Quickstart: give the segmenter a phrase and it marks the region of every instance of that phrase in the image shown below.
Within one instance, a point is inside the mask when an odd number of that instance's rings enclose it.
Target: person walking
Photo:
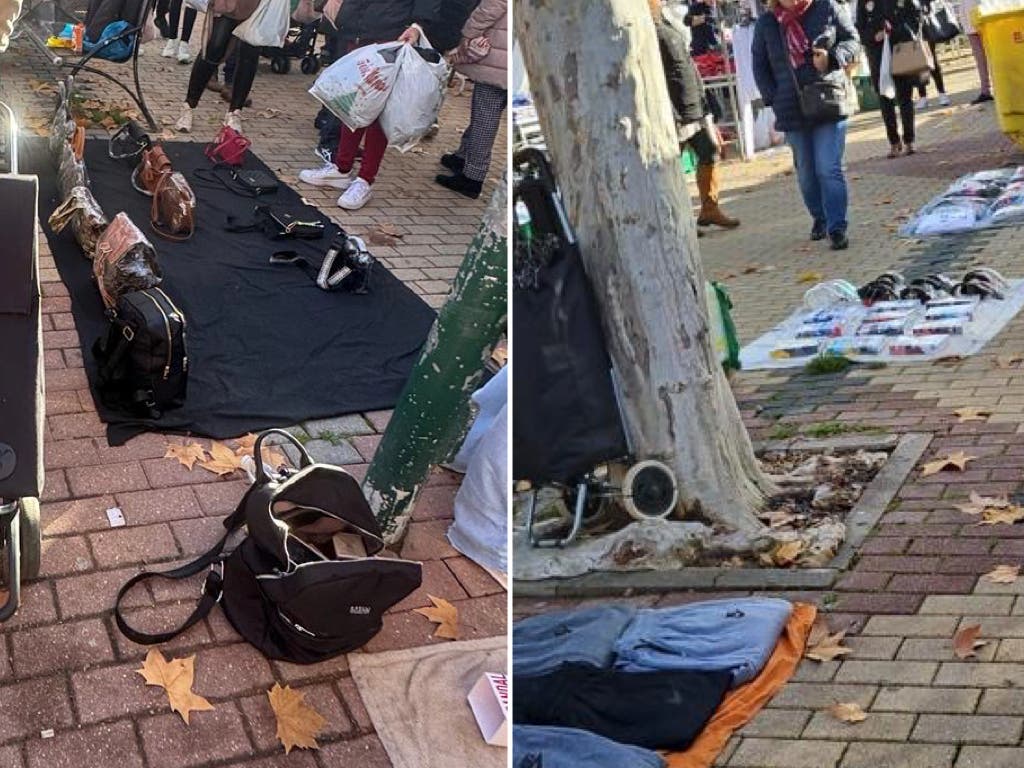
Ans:
[[[968,37],[971,47],[973,56],[980,81],[980,92],[970,103],[974,105],[988,102],[993,100],[987,57],[981,37],[973,25],[972,12],[979,4],[980,0],[960,0],[959,9],[964,32]]]
[[[435,178],[436,183],[470,198],[479,198],[490,165],[493,147],[507,103],[508,25],[507,0],[482,0],[469,16],[462,28],[461,41],[450,59],[456,70],[474,82],[470,123],[463,133],[459,148],[454,153],[442,155],[440,163],[451,171],[452,175],[439,174]]]
[[[932,56],[934,67],[931,71],[931,78],[935,85],[938,92],[938,105],[943,106],[949,106],[951,102],[946,92],[944,85],[943,73],[935,42],[926,34],[925,39]],[[917,86],[919,98],[914,107],[920,112],[930,106],[927,92],[927,82],[922,77]],[[923,17],[929,16],[932,11],[932,0],[922,0],[921,12]]]
[[[714,9],[710,3],[703,0],[696,0],[689,4],[684,20],[684,24],[691,29],[691,42],[690,51],[692,55],[698,56],[720,49],[717,26],[714,16]]]
[[[852,64],[860,48],[857,32],[834,0],[769,0],[769,12],[762,14],[756,21],[752,45],[753,74],[765,105],[773,108],[776,118],[776,129],[784,133],[793,155],[797,178],[805,206],[812,217],[811,240],[822,240],[827,236],[834,251],[848,248],[848,191],[843,163],[847,125],[846,118],[818,121],[807,119],[802,112],[797,84],[805,85]]]
[[[857,0],[856,25],[866,52],[873,86],[880,99],[880,108],[890,147],[888,158],[893,159],[904,153],[914,155],[915,129],[915,111],[913,101],[913,90],[925,75],[903,76],[894,76],[895,99],[882,95],[880,87],[881,60],[887,36],[891,45],[914,40],[919,35],[921,27],[921,7],[916,0]],[[897,108],[899,112],[899,125],[897,121]]]
[[[674,17],[663,12],[660,0],[649,0],[649,8],[655,24],[661,58],[682,149],[689,146],[697,157],[696,179],[701,203],[697,221],[699,226],[717,226],[730,229],[740,226],[739,220],[727,216],[719,206],[720,171],[718,135],[707,106],[703,83],[687,47],[684,29],[678,26]]]
[[[154,16],[154,24],[160,31],[166,42],[160,56],[167,58],[176,58],[179,63],[188,65],[192,60],[192,55],[189,44],[190,39],[197,17],[197,10],[190,6],[185,6],[182,20],[183,0],[158,0]],[[179,23],[181,23],[179,40]]]
[[[419,41],[422,29],[427,29],[440,17],[440,0],[344,0],[337,15],[335,25],[338,30],[339,53],[343,55],[363,46],[396,40],[414,45]],[[389,142],[378,119],[366,127],[355,131],[342,124],[338,148],[332,161],[320,168],[303,170],[299,175],[300,180],[310,185],[332,187],[344,191],[337,201],[338,206],[347,210],[357,210],[366,205],[372,197],[372,188]],[[356,156],[362,143],[362,157],[358,172],[355,167]]]

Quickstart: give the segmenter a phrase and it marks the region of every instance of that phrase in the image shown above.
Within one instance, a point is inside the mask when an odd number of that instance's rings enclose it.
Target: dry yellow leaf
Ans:
[[[959,510],[967,514],[974,515],[979,515],[987,509],[1001,509],[1011,506],[1006,496],[994,497],[985,497],[972,490],[969,495],[969,502],[966,504],[956,505]]]
[[[325,718],[311,706],[305,703],[303,693],[286,686],[282,687],[276,683],[267,695],[277,721],[276,735],[284,747],[287,755],[295,747],[306,749],[320,749],[315,739],[326,723]]]
[[[981,629],[981,624],[976,624],[965,627],[956,632],[953,638],[953,647],[954,653],[957,658],[964,659],[976,656],[976,650],[987,644],[987,641],[978,639]]]
[[[458,612],[457,608],[446,600],[428,594],[429,599],[433,602],[433,607],[416,608],[414,612],[418,613],[434,623],[438,624],[433,636],[435,637],[455,640],[459,639]]]
[[[828,713],[840,721],[848,723],[856,723],[864,721],[868,716],[857,702],[837,702],[827,709]]]
[[[165,688],[172,710],[179,713],[186,724],[189,724],[189,715],[191,711],[213,710],[213,706],[203,697],[196,694],[191,690],[194,683],[194,667],[195,655],[182,659],[172,659],[168,662],[158,650],[153,649],[149,651],[142,667],[135,671],[144,677],[146,684]]]
[[[980,520],[976,525],[993,525],[1001,523],[1012,524],[1024,519],[1024,507],[1014,506],[1009,506],[1005,508],[987,508],[982,511]]]
[[[920,476],[925,477],[946,470],[952,470],[964,471],[968,462],[973,460],[977,457],[967,455],[962,451],[957,451],[946,456],[924,464]]]
[[[200,444],[193,442],[189,442],[184,444],[174,443],[169,443],[164,458],[173,458],[178,460],[180,464],[186,467],[187,469],[192,470],[195,462],[204,460],[206,456],[206,452]]]
[[[797,283],[815,283],[820,282],[823,278],[823,273],[816,271],[806,271],[799,274],[797,278]]]
[[[255,448],[255,443],[258,436],[253,433],[247,433],[247,434],[235,439],[237,445],[236,454],[243,455],[245,454],[252,455]]]
[[[846,633],[845,629],[832,635],[824,618],[820,617],[821,625],[816,622],[809,635],[804,656],[809,659],[821,662],[834,660],[838,657],[847,655],[853,652],[851,648],[841,645]]]
[[[1019,576],[1020,566],[1008,565],[998,565],[991,571],[982,577],[991,583],[1009,584],[1015,582]]]
[[[793,563],[804,549],[804,543],[798,539],[783,543],[772,552],[772,559],[774,563],[780,566],[786,566]]]
[[[1009,354],[996,357],[996,366],[1002,369],[1007,369],[1015,367],[1019,367],[1019,363],[1024,362],[1024,355],[1016,354]]]
[[[224,443],[214,440],[211,445],[209,459],[198,462],[201,467],[218,475],[227,475],[241,468],[241,458]]]
[[[988,417],[992,414],[991,410],[973,407],[965,407],[954,410],[954,414],[958,417],[958,422],[961,423],[969,421],[986,421]]]

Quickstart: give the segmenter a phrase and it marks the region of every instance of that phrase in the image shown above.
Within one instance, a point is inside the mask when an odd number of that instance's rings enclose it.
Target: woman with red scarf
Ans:
[[[848,194],[843,162],[847,124],[846,119],[819,121],[809,119],[803,114],[797,88],[852,64],[860,48],[858,35],[849,19],[834,0],[769,0],[769,10],[756,21],[752,46],[754,75],[765,105],[774,109],[777,130],[784,132],[792,151],[801,195],[813,221],[810,237],[813,241],[828,238],[833,251],[848,248],[847,221]]]

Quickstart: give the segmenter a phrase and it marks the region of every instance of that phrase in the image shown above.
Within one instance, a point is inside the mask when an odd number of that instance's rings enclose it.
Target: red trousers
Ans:
[[[342,124],[339,145],[334,158],[339,171],[346,173],[352,169],[359,146],[363,144],[362,160],[359,173],[360,178],[372,185],[380,168],[388,144],[388,140],[377,120],[365,128],[354,131]],[[356,39],[348,42],[344,49],[346,54],[359,47],[384,41]]]

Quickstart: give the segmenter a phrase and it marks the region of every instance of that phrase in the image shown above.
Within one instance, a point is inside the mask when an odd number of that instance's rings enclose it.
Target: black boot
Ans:
[[[458,193],[470,198],[475,199],[480,196],[482,189],[482,182],[472,180],[459,173],[449,176],[439,174],[435,178],[436,183]]]
[[[451,171],[456,174],[461,174],[465,165],[465,160],[457,155],[449,153],[451,154],[444,154],[440,159],[440,164]]]

